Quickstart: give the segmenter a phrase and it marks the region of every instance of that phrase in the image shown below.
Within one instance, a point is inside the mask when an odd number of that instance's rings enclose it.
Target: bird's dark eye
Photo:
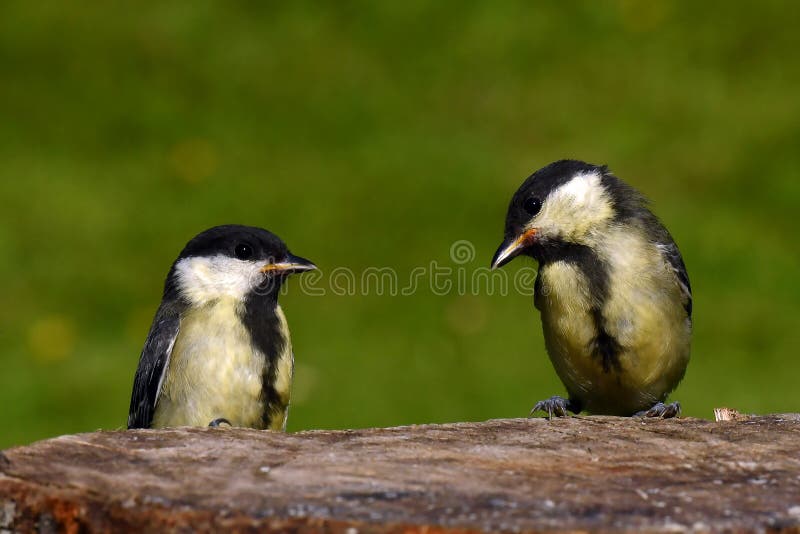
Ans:
[[[235,246],[234,252],[237,259],[242,260],[247,260],[252,258],[253,254],[253,250],[251,246],[245,243],[240,243]]]
[[[539,198],[533,197],[529,197],[523,202],[523,207],[528,214],[532,216],[536,215],[540,211],[542,207],[542,202]]]

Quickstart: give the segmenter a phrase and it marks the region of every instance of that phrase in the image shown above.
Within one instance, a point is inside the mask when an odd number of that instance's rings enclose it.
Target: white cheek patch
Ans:
[[[533,219],[530,226],[539,228],[543,234],[570,240],[580,241],[588,235],[592,229],[614,218],[612,204],[601,182],[601,177],[597,172],[577,174],[569,181],[551,193],[544,202],[543,208],[539,215]]]
[[[257,286],[263,278],[259,263],[251,261],[244,261],[221,255],[210,257],[191,257],[180,260],[175,266],[179,289],[182,295],[190,300],[194,305],[200,305],[222,297],[231,297],[242,301],[252,288]]]
[[[595,172],[593,173],[582,173],[575,176],[568,182],[559,188],[555,193],[566,198],[570,198],[576,203],[582,205],[589,205],[595,203],[598,195],[604,192],[601,182],[601,178],[599,174]]]

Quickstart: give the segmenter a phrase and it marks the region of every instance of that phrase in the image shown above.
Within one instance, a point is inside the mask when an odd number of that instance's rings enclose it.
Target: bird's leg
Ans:
[[[219,427],[222,425],[232,426],[230,422],[227,419],[223,418],[218,418],[211,421],[208,426],[211,427]]]
[[[665,404],[662,402],[658,402],[648,410],[642,411],[635,414],[634,416],[639,417],[666,418],[671,418],[678,417],[681,412],[681,406],[679,402],[674,402],[669,404]]]
[[[551,398],[537,402],[532,409],[529,415],[529,418],[538,411],[543,411],[547,413],[547,418],[551,420],[554,415],[558,417],[564,417],[568,416],[568,410],[576,414],[582,410],[581,403],[573,399],[566,399],[560,396],[552,396]]]

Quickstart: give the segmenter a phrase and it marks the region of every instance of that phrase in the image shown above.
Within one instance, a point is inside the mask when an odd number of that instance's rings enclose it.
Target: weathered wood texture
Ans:
[[[691,419],[661,420],[585,417],[556,420],[526,419],[334,432],[318,431],[287,434],[239,429],[189,429],[101,432],[61,437],[6,451],[0,456],[0,529],[53,531],[156,530],[273,530],[310,532],[505,531],[588,530],[679,531],[687,530],[800,531],[800,415],[781,415],[721,422]]]

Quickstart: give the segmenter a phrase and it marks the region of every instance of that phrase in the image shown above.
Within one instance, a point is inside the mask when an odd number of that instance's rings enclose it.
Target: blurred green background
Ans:
[[[486,267],[501,238],[505,209],[512,192],[532,170],[566,156],[605,164],[648,195],[683,250],[695,293],[694,355],[686,378],[674,395],[689,416],[712,417],[712,408],[725,405],[747,412],[800,411],[797,382],[800,371],[800,259],[796,221],[800,199],[800,73],[797,5],[790,2],[587,1],[579,2],[421,2],[313,4],[254,2],[8,2],[0,6],[0,326],[0,448],[65,433],[118,428],[125,424],[133,373],[170,264],[189,237],[212,225],[235,222],[267,227],[323,268],[392,266],[403,276],[433,260],[449,266],[450,244],[464,238],[474,244],[477,256],[466,268]],[[364,427],[525,416],[535,400],[563,391],[544,352],[538,316],[527,295],[436,295],[426,286],[411,296],[308,296],[295,279],[281,299],[291,324],[298,366],[289,429]],[[509,266],[510,274],[526,265],[519,260]]]

